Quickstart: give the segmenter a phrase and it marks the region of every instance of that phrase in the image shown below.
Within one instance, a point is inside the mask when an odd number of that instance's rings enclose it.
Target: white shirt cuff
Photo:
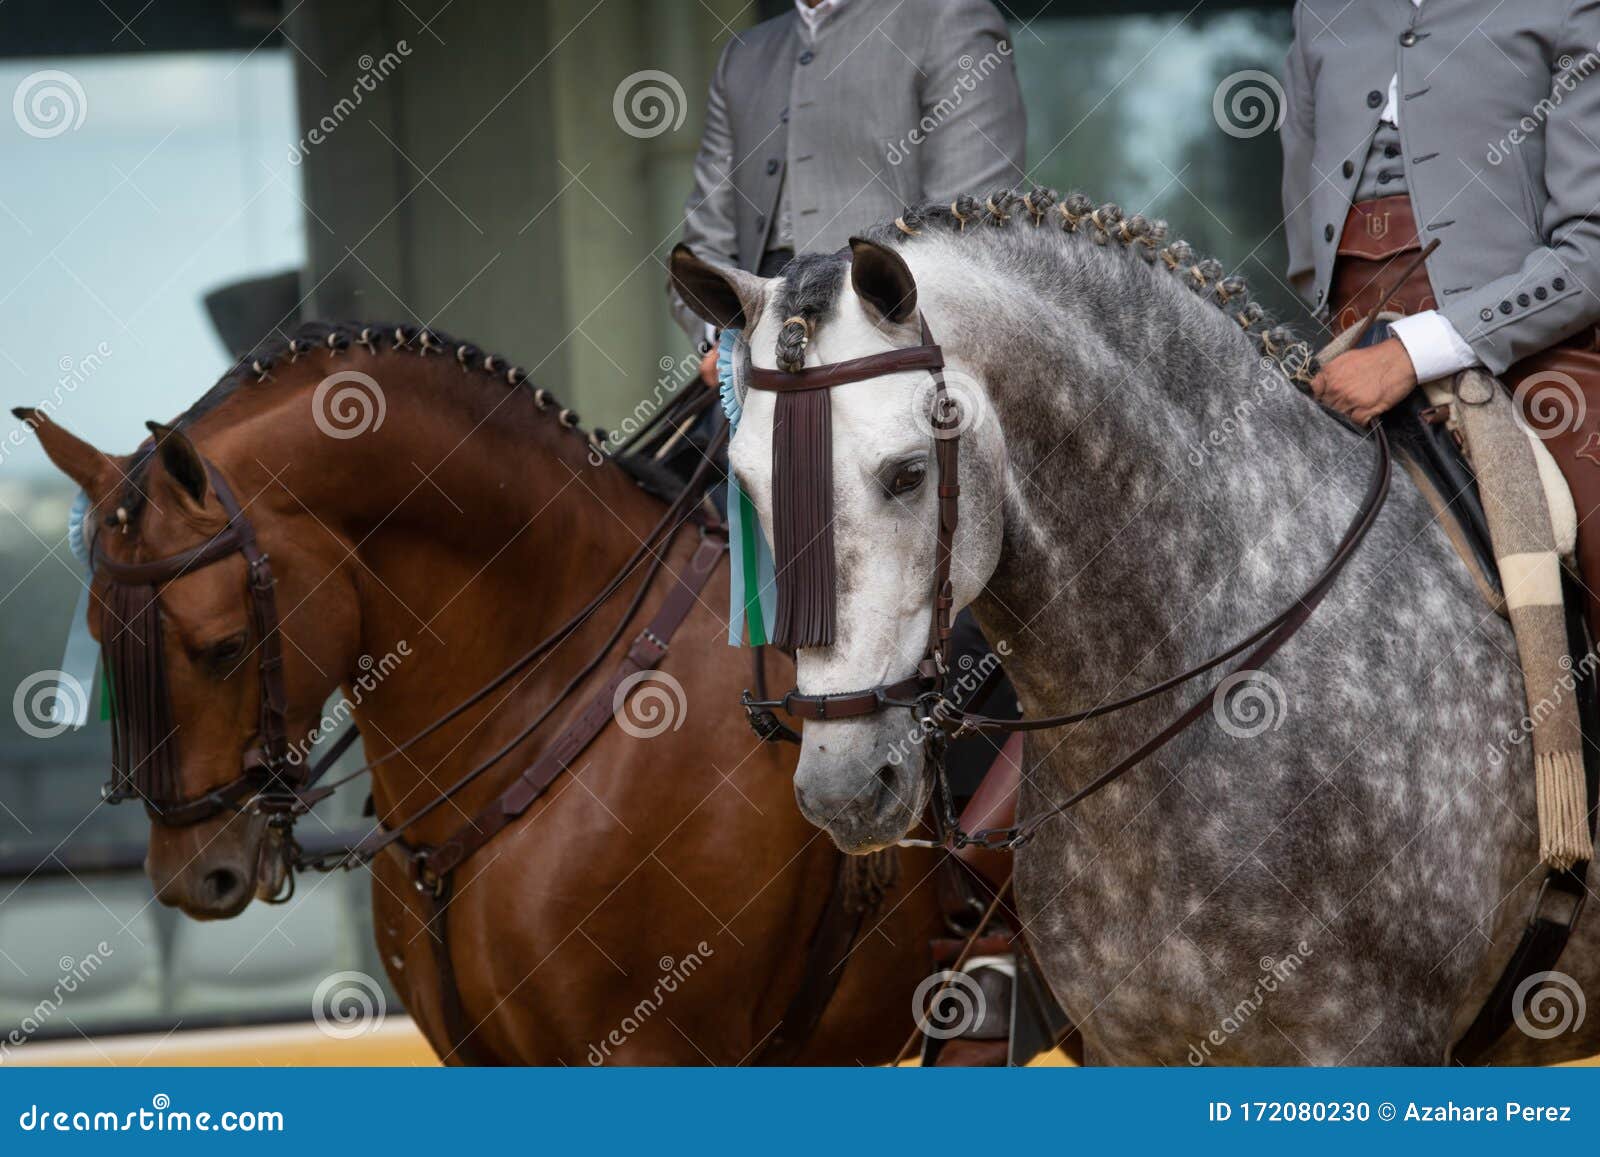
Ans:
[[[1419,383],[1443,378],[1479,363],[1477,356],[1448,319],[1437,310],[1428,310],[1399,319],[1391,323],[1391,331],[1403,344],[1410,358]]]

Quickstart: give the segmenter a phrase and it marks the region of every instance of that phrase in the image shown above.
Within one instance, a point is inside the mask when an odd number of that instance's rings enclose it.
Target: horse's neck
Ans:
[[[976,611],[987,630],[1010,641],[1025,707],[1036,712],[1068,710],[1125,694],[1208,657],[1290,603],[1324,564],[1359,501],[1369,461],[1358,440],[1347,436],[1246,348],[1213,334],[1213,346],[1202,353],[1189,338],[1155,348],[1106,375],[1103,348],[1094,367],[1059,373],[1068,349],[1013,364],[1049,366],[1050,373],[1032,382],[1001,374],[993,398],[1006,438],[1008,466],[1003,557]]]
[[[378,681],[366,667],[348,673],[345,691],[357,702],[369,757],[386,752],[468,697],[577,612],[635,551],[661,511],[619,468],[590,463],[583,440],[515,397],[486,419],[465,407],[448,408],[416,388],[390,388],[383,427],[344,442],[313,435],[286,454],[285,487],[345,542],[360,604],[360,651],[387,670]],[[380,817],[410,815],[522,725],[600,646],[631,586],[571,638],[436,734],[378,768],[373,786]],[[480,778],[459,802],[469,814],[523,765],[510,758]],[[461,823],[461,811],[446,805],[433,825]],[[386,665],[382,658],[404,652],[403,660]]]

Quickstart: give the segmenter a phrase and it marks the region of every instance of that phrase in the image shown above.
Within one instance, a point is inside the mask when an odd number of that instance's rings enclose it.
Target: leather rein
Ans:
[[[794,688],[778,699],[756,699],[747,690],[740,700],[758,733],[774,709],[803,720],[832,720],[867,716],[892,708],[908,708],[918,717],[925,755],[934,768],[940,803],[934,812],[939,839],[900,841],[908,846],[1018,848],[1034,836],[1042,824],[1111,784],[1155,753],[1212,708],[1226,679],[1221,679],[1176,718],[1064,800],[1021,824],[966,833],[957,821],[945,766],[945,749],[950,739],[981,732],[1039,731],[1065,727],[1115,713],[1180,687],[1243,654],[1240,670],[1259,666],[1294,636],[1331,589],[1377,519],[1388,493],[1392,452],[1381,425],[1368,428],[1377,455],[1372,476],[1360,506],[1323,570],[1292,603],[1252,632],[1197,665],[1125,697],[1079,711],[1013,720],[971,713],[949,695],[953,594],[950,576],[952,550],[959,516],[960,405],[946,392],[943,351],[934,343],[927,320],[919,315],[921,344],[865,357],[788,372],[753,368],[749,387],[771,391],[824,390],[906,370],[927,370],[933,376],[932,423],[935,451],[938,508],[931,625],[927,650],[915,673],[899,681],[852,692],[807,695]]]

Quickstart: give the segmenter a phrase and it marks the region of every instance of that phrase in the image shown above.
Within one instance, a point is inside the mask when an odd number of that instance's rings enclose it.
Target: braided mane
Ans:
[[[1167,243],[1167,222],[1125,213],[1118,205],[1108,202],[1097,207],[1085,194],[1074,192],[1062,199],[1055,190],[1036,187],[1024,195],[1002,190],[982,199],[962,195],[947,205],[929,204],[907,209],[899,218],[865,231],[865,238],[892,248],[930,231],[964,233],[1009,228],[1056,228],[1100,246],[1121,248],[1156,269],[1165,269],[1187,288],[1237,323],[1246,336],[1298,386],[1308,387],[1318,368],[1311,345],[1296,339],[1290,328],[1274,324],[1260,303],[1252,301],[1244,277],[1226,274],[1220,260],[1198,258],[1189,243],[1179,240]],[[776,343],[779,368],[799,370],[807,339],[832,301],[814,292],[795,292],[786,285],[781,307],[786,318]],[[814,284],[822,279],[807,267],[805,281]],[[789,281],[790,268],[782,274]]]
[[[306,322],[289,337],[277,332],[237,361],[222,377],[171,424],[183,430],[214,410],[240,390],[269,387],[274,380],[273,371],[306,358],[322,358],[329,373],[337,369],[337,357],[356,345],[374,356],[385,354],[448,358],[460,365],[464,372],[513,390],[526,389],[538,411],[551,412],[561,427],[580,434],[593,449],[610,458],[605,446],[607,432],[600,426],[584,432],[577,412],[565,407],[546,389],[533,385],[524,369],[510,360],[426,327],[385,323],[346,323]],[[155,450],[152,445],[142,448],[129,471],[121,505],[131,523],[144,504],[144,481]]]

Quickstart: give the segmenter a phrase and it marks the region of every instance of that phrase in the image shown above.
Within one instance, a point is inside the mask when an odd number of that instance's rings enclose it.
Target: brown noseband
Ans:
[[[102,648],[112,699],[113,773],[103,797],[110,803],[141,798],[150,817],[167,826],[189,826],[252,801],[256,811],[296,815],[315,801],[308,793],[315,776],[289,764],[282,652],[272,570],[251,523],[227,482],[208,460],[201,462],[229,522],[208,542],[160,559],[127,563],[108,557],[97,533],[92,548],[93,571],[111,583],[105,603],[110,616]],[[254,744],[243,754],[240,774],[229,783],[196,797],[183,798],[178,781],[178,744],[166,674],[159,595],[161,586],[237,554],[245,560],[260,683],[258,724]]]

